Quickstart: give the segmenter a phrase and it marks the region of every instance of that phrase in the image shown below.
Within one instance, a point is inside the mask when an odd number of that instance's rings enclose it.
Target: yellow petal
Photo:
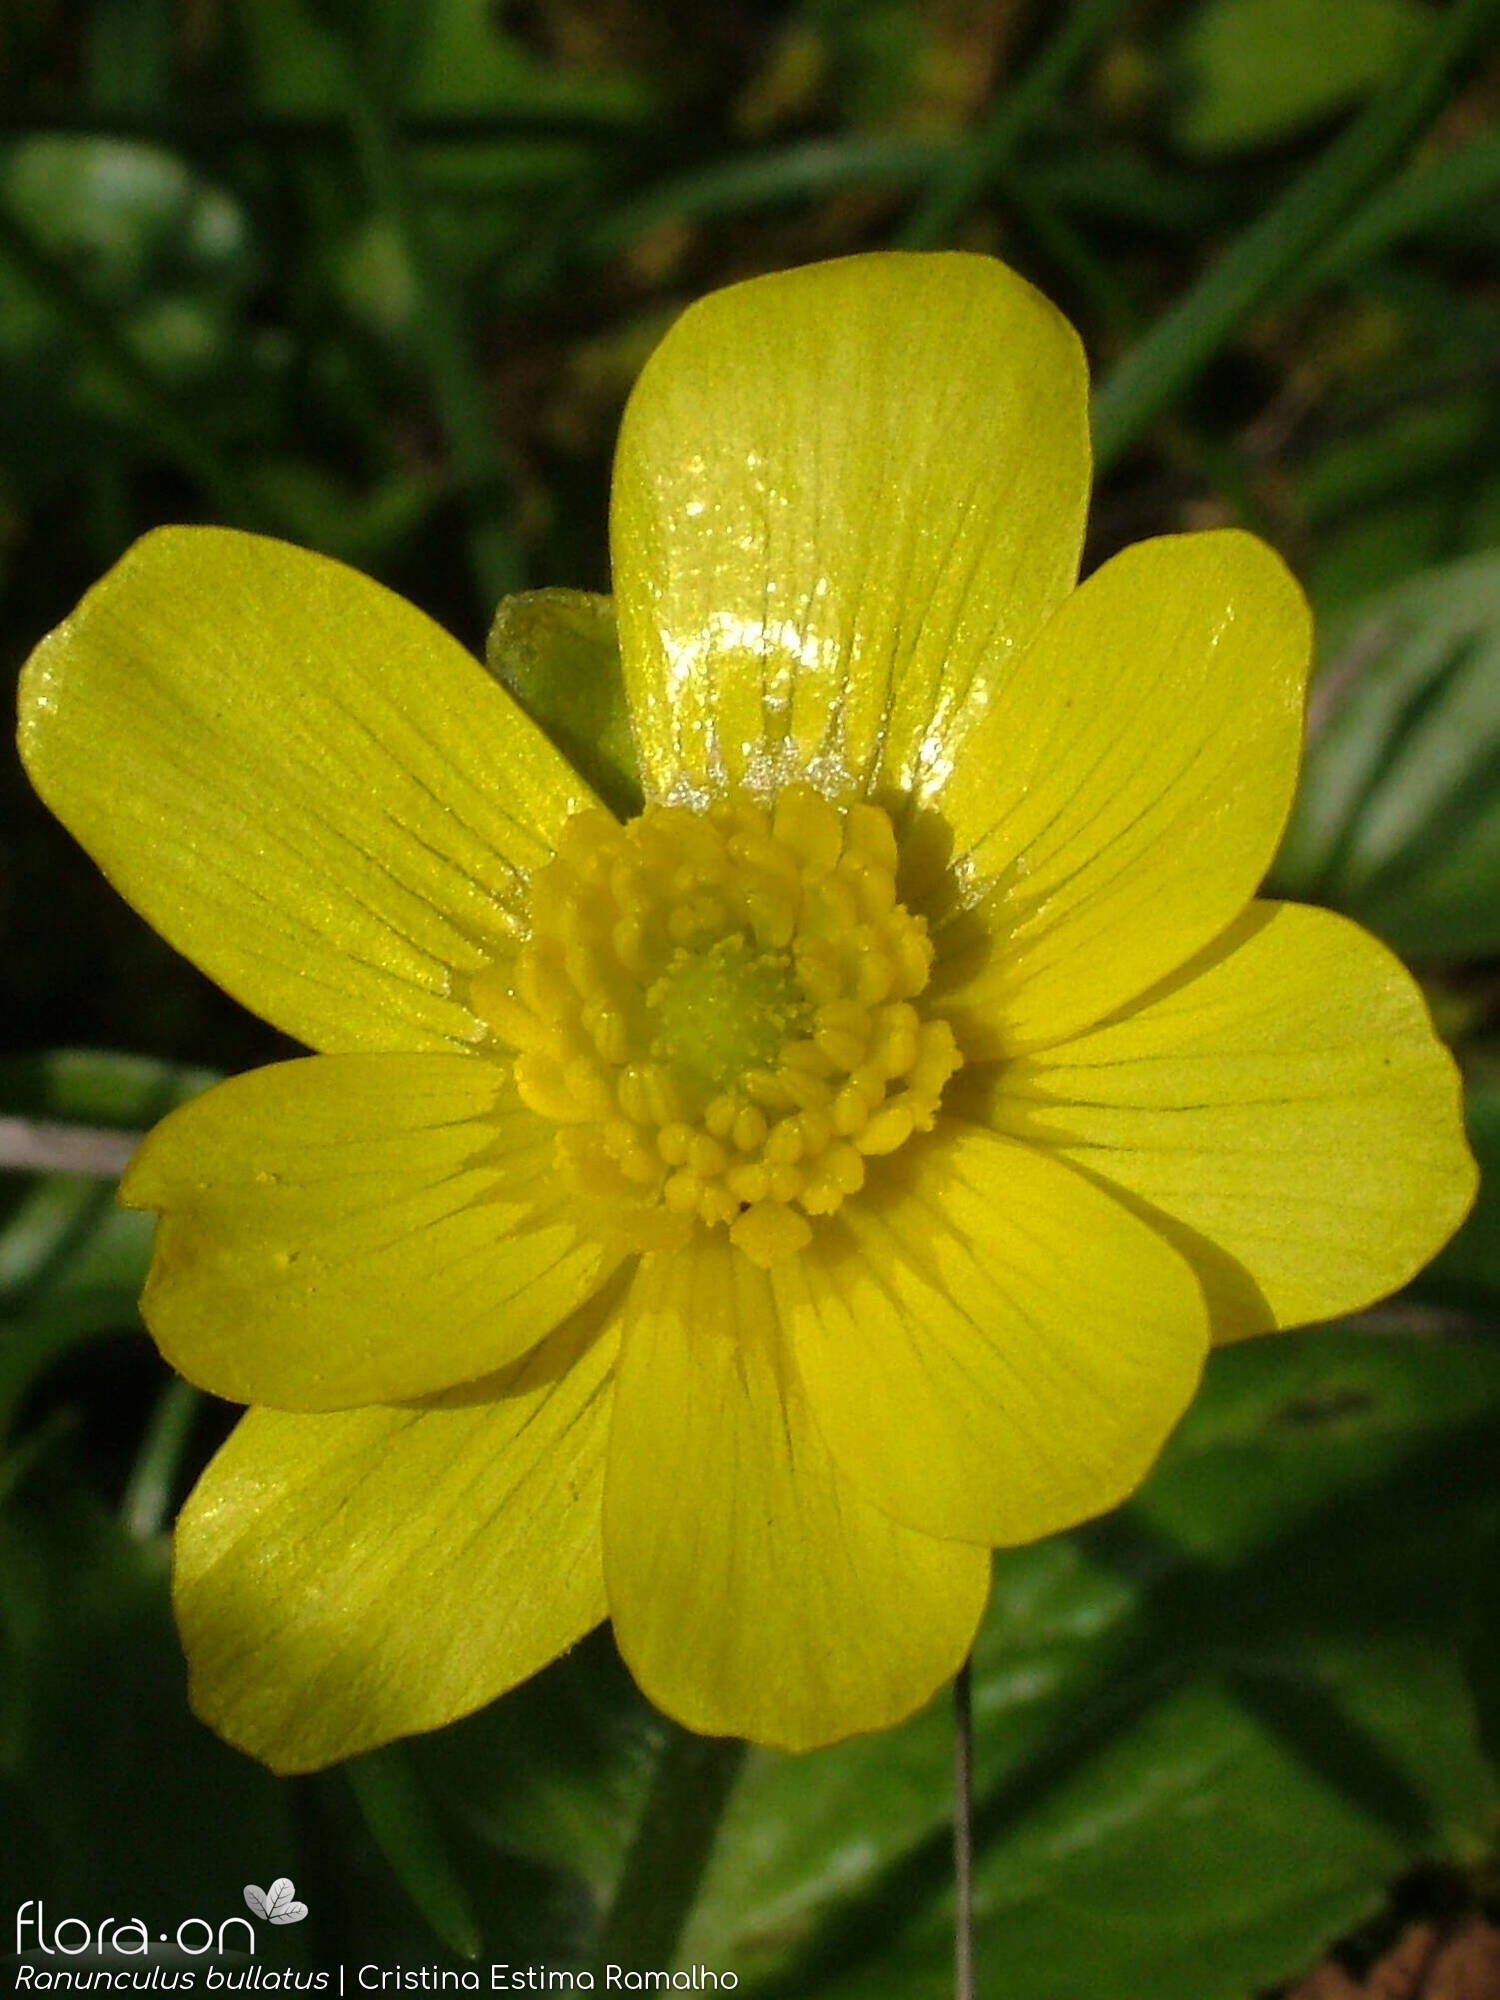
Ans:
[[[601,1620],[605,1613],[599,1530],[611,1367],[618,1342],[601,1300],[502,1376],[433,1405],[309,1416],[256,1410],[246,1416],[205,1472],[180,1516],[175,1545],[175,1599],[196,1710],[215,1730],[281,1772],[312,1770],[400,1736],[441,1726],[491,1700],[547,1663]]]
[[[687,1250],[646,1259],[627,1301],[605,1500],[605,1575],[617,1642],[637,1681],[654,1702],[691,1728],[799,1751],[891,1724],[914,1712],[962,1663],[982,1612],[990,1574],[987,1551],[916,1535],[875,1510],[839,1477],[813,1424],[781,1331],[766,1276],[720,1237],[704,1237]]]
[[[995,1067],[989,1115],[1003,1129],[1045,1143],[1176,1226],[1174,1236],[1209,1284],[1220,1341],[1322,1319],[1366,1305],[1409,1279],[1452,1233],[1472,1202],[1476,1172],[1464,1139],[1460,1090],[1454,1064],[1434,1035],[1419,990],[1394,956],[1358,927],[1326,911],[1259,902],[1216,948],[1125,1017],[1034,1058]]]
[[[1284,565],[1267,546],[1243,532],[1223,530],[1133,545],[1093,575],[1060,611],[997,692],[941,800],[967,902],[982,904],[939,934],[939,982],[968,1053],[999,1055],[1059,1038],[1100,1019],[1182,965],[1240,914],[1270,865],[1291,802],[1299,759],[1311,630],[1306,601]]]
[[[300,1040],[328,1050],[440,1048],[477,1041],[483,1032],[453,981],[503,951],[525,913],[525,873],[546,861],[562,818],[592,795],[513,702],[460,646],[414,608],[346,566],[272,540],[218,529],[164,529],[139,541],[32,656],[21,687],[21,748],[35,787],[120,891],[169,941],[248,1006]]]
[[[281,1063],[234,1078],[171,1114],[143,1142],[121,1186],[125,1205],[161,1211],[142,1313],[166,1358],[189,1379],[225,1398],[291,1410],[330,1410],[420,1395],[483,1376],[525,1351],[595,1292],[620,1258],[581,1227],[577,1202],[555,1176],[552,1126],[520,1105],[505,1068],[478,1057],[349,1055]]]
[[[980,256],[885,254],[836,261],[753,280],[713,294],[683,314],[646,366],[625,413],[616,462],[612,523],[616,596],[626,680],[647,790],[659,798],[742,781],[762,786],[806,770],[830,794],[872,786],[921,787],[953,757],[993,683],[1073,584],[1088,493],[1087,380],[1078,341],[1056,310],[1004,266]]]
[[[774,1272],[776,1294],[814,1415],[839,1468],[869,1499],[914,1529],[991,1544],[1020,1544],[1113,1507],[1141,1482],[1197,1385],[1208,1343],[1207,1309],[1190,1267],[1160,1236],[1078,1173],[1036,1149],[944,1120],[929,1140],[914,1144],[818,1230],[807,1250]]]

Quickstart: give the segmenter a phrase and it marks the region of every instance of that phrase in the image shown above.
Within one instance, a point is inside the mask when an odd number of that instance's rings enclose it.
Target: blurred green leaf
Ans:
[[[1489,225],[1490,241],[1500,223],[1493,198],[1500,187],[1500,130],[1483,129],[1447,151],[1417,162],[1374,195],[1314,260],[1306,276],[1314,283],[1345,277],[1374,256],[1406,238],[1452,229],[1465,233],[1477,222]]]
[[[88,30],[88,90],[91,103],[100,110],[123,110],[150,113],[161,109],[171,94],[174,12],[171,0],[94,0]]]
[[[129,1129],[141,1128],[221,1080],[217,1071],[109,1051],[62,1049],[33,1055],[0,1059],[0,1110],[36,1117]]]
[[[1396,72],[1415,50],[1430,25],[1430,14],[1417,0],[1206,0],[1179,39],[1176,56],[1184,74],[1185,96],[1171,123],[1176,144],[1193,153],[1221,153],[1263,144],[1287,136],[1365,96]]]
[[[425,0],[419,12],[423,24],[415,66],[403,82],[405,108],[419,114],[492,111],[523,100],[532,107],[589,108],[627,118],[638,116],[649,106],[650,92],[635,79],[576,70],[568,73],[550,72],[497,28],[497,13],[483,0]]]
[[[489,667],[612,809],[622,816],[640,811],[642,793],[620,667],[612,599],[588,593],[557,589],[516,594],[500,601],[485,649]]]
[[[1092,2000],[1233,2000],[1284,1975],[1380,1902],[1386,1881],[1414,1858],[1453,1852],[1479,1836],[1496,1795],[1471,1758],[1473,1715],[1462,1671],[1459,1614],[1480,1535],[1495,1512],[1500,1450],[1500,1350],[1320,1332],[1251,1344],[1215,1356],[1203,1393],[1140,1498],[1117,1516],[1054,1542],[998,1555],[994,1600],[975,1656],[979,1946],[982,1979],[1014,2000],[1085,1994]],[[756,1756],[731,1807],[683,1957],[763,1972],[768,1994],[943,1995],[951,1991],[947,1827],[949,1720],[940,1703],[902,1730],[798,1760]]]
[[[0,1900],[11,1906],[41,1894],[55,1912],[141,1916],[154,1934],[196,1914],[215,1923],[244,1913],[242,1886],[295,1868],[286,1787],[214,1738],[187,1710],[181,1658],[167,1603],[165,1543],[135,1541],[63,1472],[41,1469],[0,1508],[0,1773],[23,1816],[24,1846],[0,1845]]]
[[[1470,1085],[1466,1097],[1466,1114],[1470,1142],[1482,1173],[1475,1207],[1462,1227],[1423,1274],[1420,1281],[1422,1292],[1438,1298],[1494,1308],[1500,1301],[1500,1082],[1485,1080]]]
[[[1311,261],[1372,187],[1398,162],[1441,105],[1453,68],[1493,38],[1497,0],[1454,0],[1411,59],[1303,173],[1220,253],[1192,286],[1141,337],[1096,389],[1092,411],[1096,472],[1102,474],[1136,441],[1152,419],[1199,376],[1207,363],[1259,305],[1276,295],[1293,296],[1306,284]]]
[[[234,17],[244,47],[249,81],[258,107],[277,114],[337,115],[345,105],[344,67],[335,38],[304,0],[238,0]]]
[[[448,1813],[501,1850],[577,1877],[593,1903],[602,1903],[612,1890],[643,1804],[666,1727],[637,1691],[605,1630],[600,1630],[535,1679],[475,1716],[408,1746],[414,1773]]]
[[[1493,415],[1489,396],[1477,391],[1405,406],[1381,423],[1352,438],[1341,438],[1307,459],[1297,473],[1295,490],[1304,518],[1315,524],[1336,520],[1354,509],[1465,466],[1488,452]]]
[[[140,301],[164,285],[241,289],[253,273],[246,219],[231,195],[203,179],[167,150],[140,142],[73,134],[44,134],[16,140],[6,149],[0,169],[0,195],[43,249],[65,260],[74,277],[95,297],[126,307]]]
[[[1272,880],[1276,890],[1329,903],[1372,927],[1401,952],[1421,956],[1458,955],[1500,949],[1500,553],[1434,569],[1373,598],[1329,629],[1324,663],[1312,697],[1312,726],[1299,799]]]
[[[1478,1717],[1480,1741],[1496,1773],[1500,1776],[1500,1528],[1482,1551],[1475,1578],[1474,1609],[1470,1627],[1467,1657]]]
[[[433,1810],[408,1769],[404,1746],[393,1745],[349,1763],[344,1770],[365,1822],[399,1880],[440,1941],[462,1958],[475,1959],[483,1946],[481,1932],[463,1884],[455,1872]]]
[[[1103,1523],[996,1557],[994,1595],[975,1655],[980,1964],[1007,1999],[1233,2000],[1286,1974],[1380,1903],[1388,1879],[1416,1859],[1456,1854],[1480,1836],[1497,1794],[1472,1757],[1474,1714],[1463,1665],[1463,1607],[1479,1549],[1500,1508],[1500,1347],[1364,1336],[1331,1329],[1248,1344],[1216,1355],[1200,1398],[1137,1501]],[[941,1699],[903,1728],[798,1759],[751,1752],[678,1958],[730,1969],[764,1995],[951,1993],[950,1717]],[[608,1902],[646,1798],[661,1732],[601,1633],[529,1685],[456,1727],[408,1746],[409,1768],[442,1824],[480,1835],[504,1856],[581,1877],[597,1909]]]

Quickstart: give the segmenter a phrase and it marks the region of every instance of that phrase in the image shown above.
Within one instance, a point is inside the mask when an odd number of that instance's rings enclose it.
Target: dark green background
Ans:
[[[605,523],[612,433],[635,370],[683,303],[737,276],[861,248],[957,244],[1008,258],[1076,319],[1097,372],[1101,476],[1088,563],[1145,534],[1236,521],[1267,536],[1305,579],[1322,631],[1306,780],[1274,886],[1355,914],[1412,959],[1468,1074],[1476,1149],[1500,1160],[1500,16],[1486,0],[1077,0],[718,0],[10,0],[0,15],[0,636],[12,668],[136,534],[163,520],[226,520],[329,550],[397,585],[478,650],[501,592],[548,585],[607,589]],[[975,1670],[980,1991],[1014,2000],[1242,2000],[1303,1968],[1336,1938],[1406,1907],[1460,1908],[1495,1891],[1500,1730],[1500,1197],[1487,1189],[1461,1237],[1409,1293],[1355,1322],[1225,1352],[1159,1470],[1130,1507],[1066,1538],[1003,1556]],[[600,1637],[488,1713],[318,1779],[274,1781],[190,1719],[165,1597],[164,1523],[230,1418],[170,1384],[134,1316],[149,1234],[96,1176],[0,1175],[0,1952],[23,1897],[58,1915],[231,1916],[244,1883],[291,1874],[312,1915],[265,1949],[307,1963],[584,1962],[667,1738]],[[933,1996],[949,1992],[948,1713],[942,1703],[898,1732],[799,1760],[751,1754],[680,1948],[764,1996]],[[284,1048],[171,954],[109,892],[9,767],[1,784],[0,1116],[135,1130],[216,1075]],[[529,697],[567,731],[544,673]]]

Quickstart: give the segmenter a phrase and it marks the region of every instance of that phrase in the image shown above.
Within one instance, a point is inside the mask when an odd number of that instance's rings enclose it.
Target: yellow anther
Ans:
[[[638,1128],[627,1119],[615,1118],[604,1122],[601,1133],[604,1146],[615,1159],[620,1160],[637,1146],[639,1138]]]
[[[825,1078],[800,1065],[784,1064],[780,1076],[791,1102],[802,1109],[822,1108],[831,1104],[833,1093]]]
[[[872,945],[860,957],[854,990],[859,999],[867,1005],[873,1006],[887,999],[893,988],[895,967],[891,957],[880,946]]]
[[[793,1108],[794,1100],[780,1074],[759,1070],[748,1072],[742,1080],[742,1087],[748,1097],[770,1114],[777,1115]]]
[[[618,1104],[627,1117],[639,1125],[651,1122],[651,1112],[648,1068],[641,1064],[629,1064],[618,1071],[615,1086]]]
[[[764,1146],[764,1158],[773,1165],[793,1165],[802,1158],[805,1147],[800,1117],[792,1116],[781,1120],[770,1132]]]
[[[556,1029],[541,1018],[508,990],[497,968],[486,968],[473,982],[470,998],[474,1010],[497,1038],[515,1049],[557,1052]]]
[[[750,1162],[729,1168],[725,1182],[740,1201],[751,1203],[764,1199],[770,1191],[770,1171],[766,1165],[760,1162]]]
[[[823,935],[843,939],[848,937],[860,921],[858,899],[852,885],[835,874],[821,880],[809,894],[808,901],[819,932]]]
[[[856,850],[894,875],[898,861],[897,844],[889,816],[879,808],[860,802],[848,809],[845,818],[844,848]]]
[[[627,1185],[617,1163],[599,1145],[596,1135],[584,1129],[575,1127],[559,1133],[557,1143],[559,1160],[581,1192],[595,1196],[609,1196],[623,1193]]]
[[[624,1062],[629,1052],[630,1041],[628,1026],[622,1013],[603,999],[589,1003],[583,1011],[582,1020],[597,1053],[608,1065],[615,1066]]]
[[[699,1203],[699,1216],[710,1226],[732,1224],[740,1212],[741,1204],[738,1197],[734,1195],[723,1181],[715,1181],[706,1185]]]
[[[764,1113],[755,1105],[745,1105],[737,1111],[732,1132],[733,1141],[739,1151],[748,1153],[758,1150],[765,1142],[768,1126]]]
[[[605,1073],[593,1060],[580,1055],[568,1061],[563,1068],[564,1083],[584,1118],[608,1119],[615,1111],[615,1099]]]
[[[905,1002],[884,1007],[877,1018],[875,1042],[871,1052],[873,1060],[888,1079],[904,1075],[916,1062],[919,1049],[920,1022],[915,1010]]]
[[[815,1038],[818,1048],[836,1068],[847,1072],[856,1067],[863,1058],[866,1046],[864,1038],[848,1029],[836,1026],[824,1026],[817,1029]]]
[[[911,1135],[913,1124],[911,1108],[902,1102],[892,1102],[883,1106],[856,1136],[854,1142],[860,1152],[866,1155],[883,1155],[897,1150]]]
[[[516,991],[519,998],[545,1023],[570,1009],[576,1003],[576,995],[561,963],[532,946],[521,951],[516,964]]]
[[[647,926],[639,912],[631,910],[617,921],[611,932],[612,949],[622,968],[637,983],[648,983],[659,969],[649,948]]]
[[[526,1107],[558,1123],[572,1124],[585,1122],[587,1118],[569,1089],[560,1066],[554,1059],[544,1055],[528,1054],[517,1060],[514,1073],[518,1093]]]
[[[924,991],[930,977],[933,949],[925,928],[913,919],[899,929],[894,938],[894,973],[891,992],[896,999],[909,999]]]
[[[835,946],[828,940],[812,937],[798,937],[794,943],[794,958],[800,983],[813,1001],[825,1003],[836,1001],[845,993],[845,975],[843,963]]]
[[[513,956],[476,974],[469,1001],[497,1040],[516,1053],[514,1073],[522,1102],[558,1125],[556,1164],[574,1186],[603,1201],[618,1243],[635,1252],[670,1247],[703,1228],[725,1227],[744,1255],[770,1266],[806,1245],[813,1215],[830,1214],[862,1188],[867,1158],[894,1151],[933,1124],[944,1087],[961,1060],[950,1027],[910,1004],[925,992],[933,956],[924,922],[896,900],[896,840],[886,814],[865,803],[842,810],[806,783],[784,788],[769,808],[747,798],[722,798],[705,812],[654,806],[625,827],[598,811],[576,816],[561,831],[556,858],[533,877],[529,938]]]
[[[748,888],[746,896],[747,912],[757,940],[764,950],[782,950],[789,944],[795,933],[797,917],[797,902],[795,896],[774,885]]]
[[[869,1120],[870,1109],[858,1087],[851,1082],[845,1084],[835,1099],[833,1109],[834,1129],[843,1136],[854,1136],[861,1132]]]
[[[833,1136],[833,1121],[831,1115],[819,1109],[805,1109],[798,1114],[797,1121],[802,1137],[804,1158],[815,1157],[827,1148]]]
[[[811,1239],[812,1230],[806,1219],[779,1201],[762,1201],[745,1210],[730,1227],[730,1239],[753,1263],[769,1269],[804,1248]]]
[[[895,903],[895,884],[890,872],[873,864],[858,854],[845,856],[840,866],[840,873],[853,884],[864,917],[869,921],[878,921],[890,911]]]
[[[705,1132],[700,1132],[691,1140],[688,1156],[688,1165],[698,1174],[706,1179],[723,1173],[729,1163],[730,1156],[727,1150],[719,1140]]]
[[[777,799],[773,819],[775,837],[797,853],[806,865],[824,872],[831,870],[838,860],[844,843],[844,822],[839,810],[809,785],[794,785],[783,791]]]
[[[662,1196],[666,1206],[676,1214],[687,1214],[696,1211],[702,1196],[704,1184],[699,1176],[690,1170],[684,1169],[670,1176],[663,1185]]]
[[[704,1124],[707,1130],[714,1138],[722,1140],[731,1137],[739,1109],[738,1101],[734,1095],[725,1093],[713,1099],[706,1108],[704,1114]]]
[[[686,1164],[694,1135],[693,1128],[685,1122],[676,1121],[665,1125],[659,1131],[657,1137],[657,1149],[663,1161],[670,1166],[681,1166]]]

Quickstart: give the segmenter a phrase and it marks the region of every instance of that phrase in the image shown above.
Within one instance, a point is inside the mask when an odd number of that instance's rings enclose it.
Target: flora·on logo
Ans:
[[[245,1885],[243,1892],[245,1902],[255,1915],[275,1925],[284,1925],[302,1921],[308,1914],[307,1905],[296,1899],[294,1885],[290,1878],[282,1877],[273,1881],[269,1889],[264,1891],[255,1885]]]
[[[47,1956],[70,1956],[111,1951],[130,1956],[144,1956],[151,1950],[151,1937],[143,1920],[136,1916],[122,1921],[108,1915],[95,1926],[84,1919],[71,1915],[56,1920],[49,1933],[42,1899],[27,1899],[17,1910],[15,1925],[15,1949],[17,1958],[36,1950]],[[244,1932],[251,1955],[255,1950],[255,1932],[246,1918],[225,1918],[216,1931],[206,1919],[190,1916],[178,1924],[174,1940],[179,1950],[195,1957],[216,1949],[221,1956],[227,1949],[226,1934],[232,1925]],[[299,1920],[295,1916],[271,1919],[282,1922]],[[306,1915],[305,1905],[294,1905],[299,1915]],[[159,1933],[159,1943],[169,1942],[167,1933]],[[290,1895],[291,1884],[284,1885]]]

